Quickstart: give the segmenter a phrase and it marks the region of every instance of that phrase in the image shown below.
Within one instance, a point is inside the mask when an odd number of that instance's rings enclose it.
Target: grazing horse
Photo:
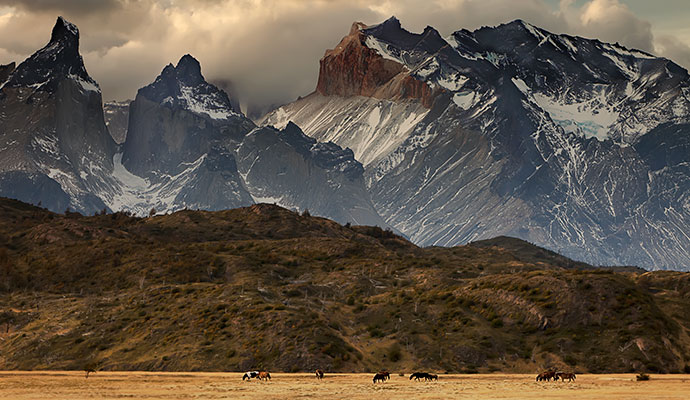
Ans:
[[[317,379],[322,380],[324,376],[324,371],[320,369],[317,369],[315,372]]]
[[[248,371],[247,373],[246,371],[242,378],[243,382],[246,378],[246,380],[251,380],[251,378],[255,378],[259,377],[260,373],[259,371]]]
[[[417,381],[419,381],[421,379],[427,379],[428,374],[424,372],[416,372],[412,374],[411,374],[409,378],[409,380],[412,380],[413,378]]]
[[[546,371],[541,373],[536,377],[536,381],[549,381],[553,378],[555,380],[557,379],[555,371]]]
[[[89,374],[92,373],[96,373],[96,370],[93,368],[86,368],[84,369],[85,373],[85,378],[88,378]]]
[[[385,382],[388,378],[389,380],[389,375],[387,378],[386,374],[378,373],[373,377],[373,383],[381,382]]]
[[[576,379],[576,375],[573,373],[568,373],[560,372],[556,374],[556,378],[560,378],[564,382],[567,378],[570,383]]]
[[[379,371],[378,374],[383,375],[386,380],[390,380],[390,373],[386,370],[381,370],[383,371]]]
[[[265,371],[261,371],[259,374],[258,379],[261,380],[271,380],[271,377],[269,372]]]
[[[438,375],[434,374],[427,374],[426,380],[429,381],[438,381]]]

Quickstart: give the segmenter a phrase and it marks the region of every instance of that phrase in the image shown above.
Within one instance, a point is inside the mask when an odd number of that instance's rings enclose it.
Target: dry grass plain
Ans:
[[[0,398],[17,400],[64,399],[76,400],[83,399],[330,399],[366,400],[377,399],[565,399],[571,400],[584,399],[688,399],[690,395],[690,375],[653,375],[650,381],[636,383],[634,374],[580,375],[574,383],[555,382],[537,383],[532,375],[516,374],[441,375],[438,382],[415,382],[396,375],[388,382],[374,385],[371,381],[373,374],[328,374],[323,381],[317,381],[312,374],[273,374],[271,382],[241,382],[241,373],[162,373],[140,372],[99,372],[85,380],[83,373],[72,371],[54,371],[20,372],[0,372]]]

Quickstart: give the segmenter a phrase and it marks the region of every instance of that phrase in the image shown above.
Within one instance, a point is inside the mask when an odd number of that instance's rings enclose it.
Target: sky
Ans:
[[[463,28],[472,30],[484,26],[492,26],[519,18],[555,33],[565,33],[614,42],[671,59],[686,68],[690,68],[690,5],[686,0],[315,0],[0,0],[0,63],[20,62],[47,43],[57,15],[62,15],[80,28],[81,50],[88,72],[101,86],[104,100],[133,99],[138,89],[153,81],[163,68],[188,53],[200,60],[203,75],[209,80],[231,80],[244,108],[250,105],[264,107],[286,103],[313,91],[316,85],[320,60],[326,49],[334,48],[355,20],[374,25],[395,14],[407,30],[420,33],[427,25],[435,27],[444,36]]]

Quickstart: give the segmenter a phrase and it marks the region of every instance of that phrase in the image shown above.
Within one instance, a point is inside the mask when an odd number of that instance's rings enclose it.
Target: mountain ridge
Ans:
[[[494,27],[456,31],[438,43],[438,35],[430,27],[420,34],[408,33],[394,17],[371,27],[355,24],[349,35],[373,57],[403,66],[399,74],[427,85],[435,94],[433,104],[412,98],[378,96],[376,87],[364,92],[329,94],[318,90],[265,116],[260,123],[281,126],[291,120],[316,140],[326,140],[354,149],[355,157],[364,164],[367,184],[378,213],[391,225],[421,245],[453,245],[504,234],[519,237],[591,263],[639,265],[651,268],[688,268],[690,264],[690,240],[681,230],[690,220],[687,159],[678,152],[671,158],[650,148],[686,148],[686,125],[690,115],[690,78],[686,70],[669,61],[617,45],[566,35],[556,35],[519,20]],[[400,78],[396,76],[378,86],[381,90]],[[674,138],[673,145],[663,146],[664,137]],[[321,63],[331,60],[328,50]]]

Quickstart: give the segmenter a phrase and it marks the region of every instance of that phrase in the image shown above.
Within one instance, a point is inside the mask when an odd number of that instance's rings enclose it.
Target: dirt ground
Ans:
[[[372,384],[373,374],[327,374],[323,381],[318,381],[312,374],[291,374],[273,373],[271,382],[242,382],[240,373],[162,373],[140,372],[99,372],[86,379],[83,372],[63,371],[17,372],[0,372],[0,399],[68,399],[72,400],[87,399],[329,399],[365,400],[380,399],[390,400],[401,399],[581,399],[690,399],[690,375],[652,375],[650,381],[636,383],[634,374],[594,375],[579,375],[575,382],[536,382],[533,375],[490,374],[486,375],[440,375],[438,382],[416,382],[394,374],[389,382]]]

